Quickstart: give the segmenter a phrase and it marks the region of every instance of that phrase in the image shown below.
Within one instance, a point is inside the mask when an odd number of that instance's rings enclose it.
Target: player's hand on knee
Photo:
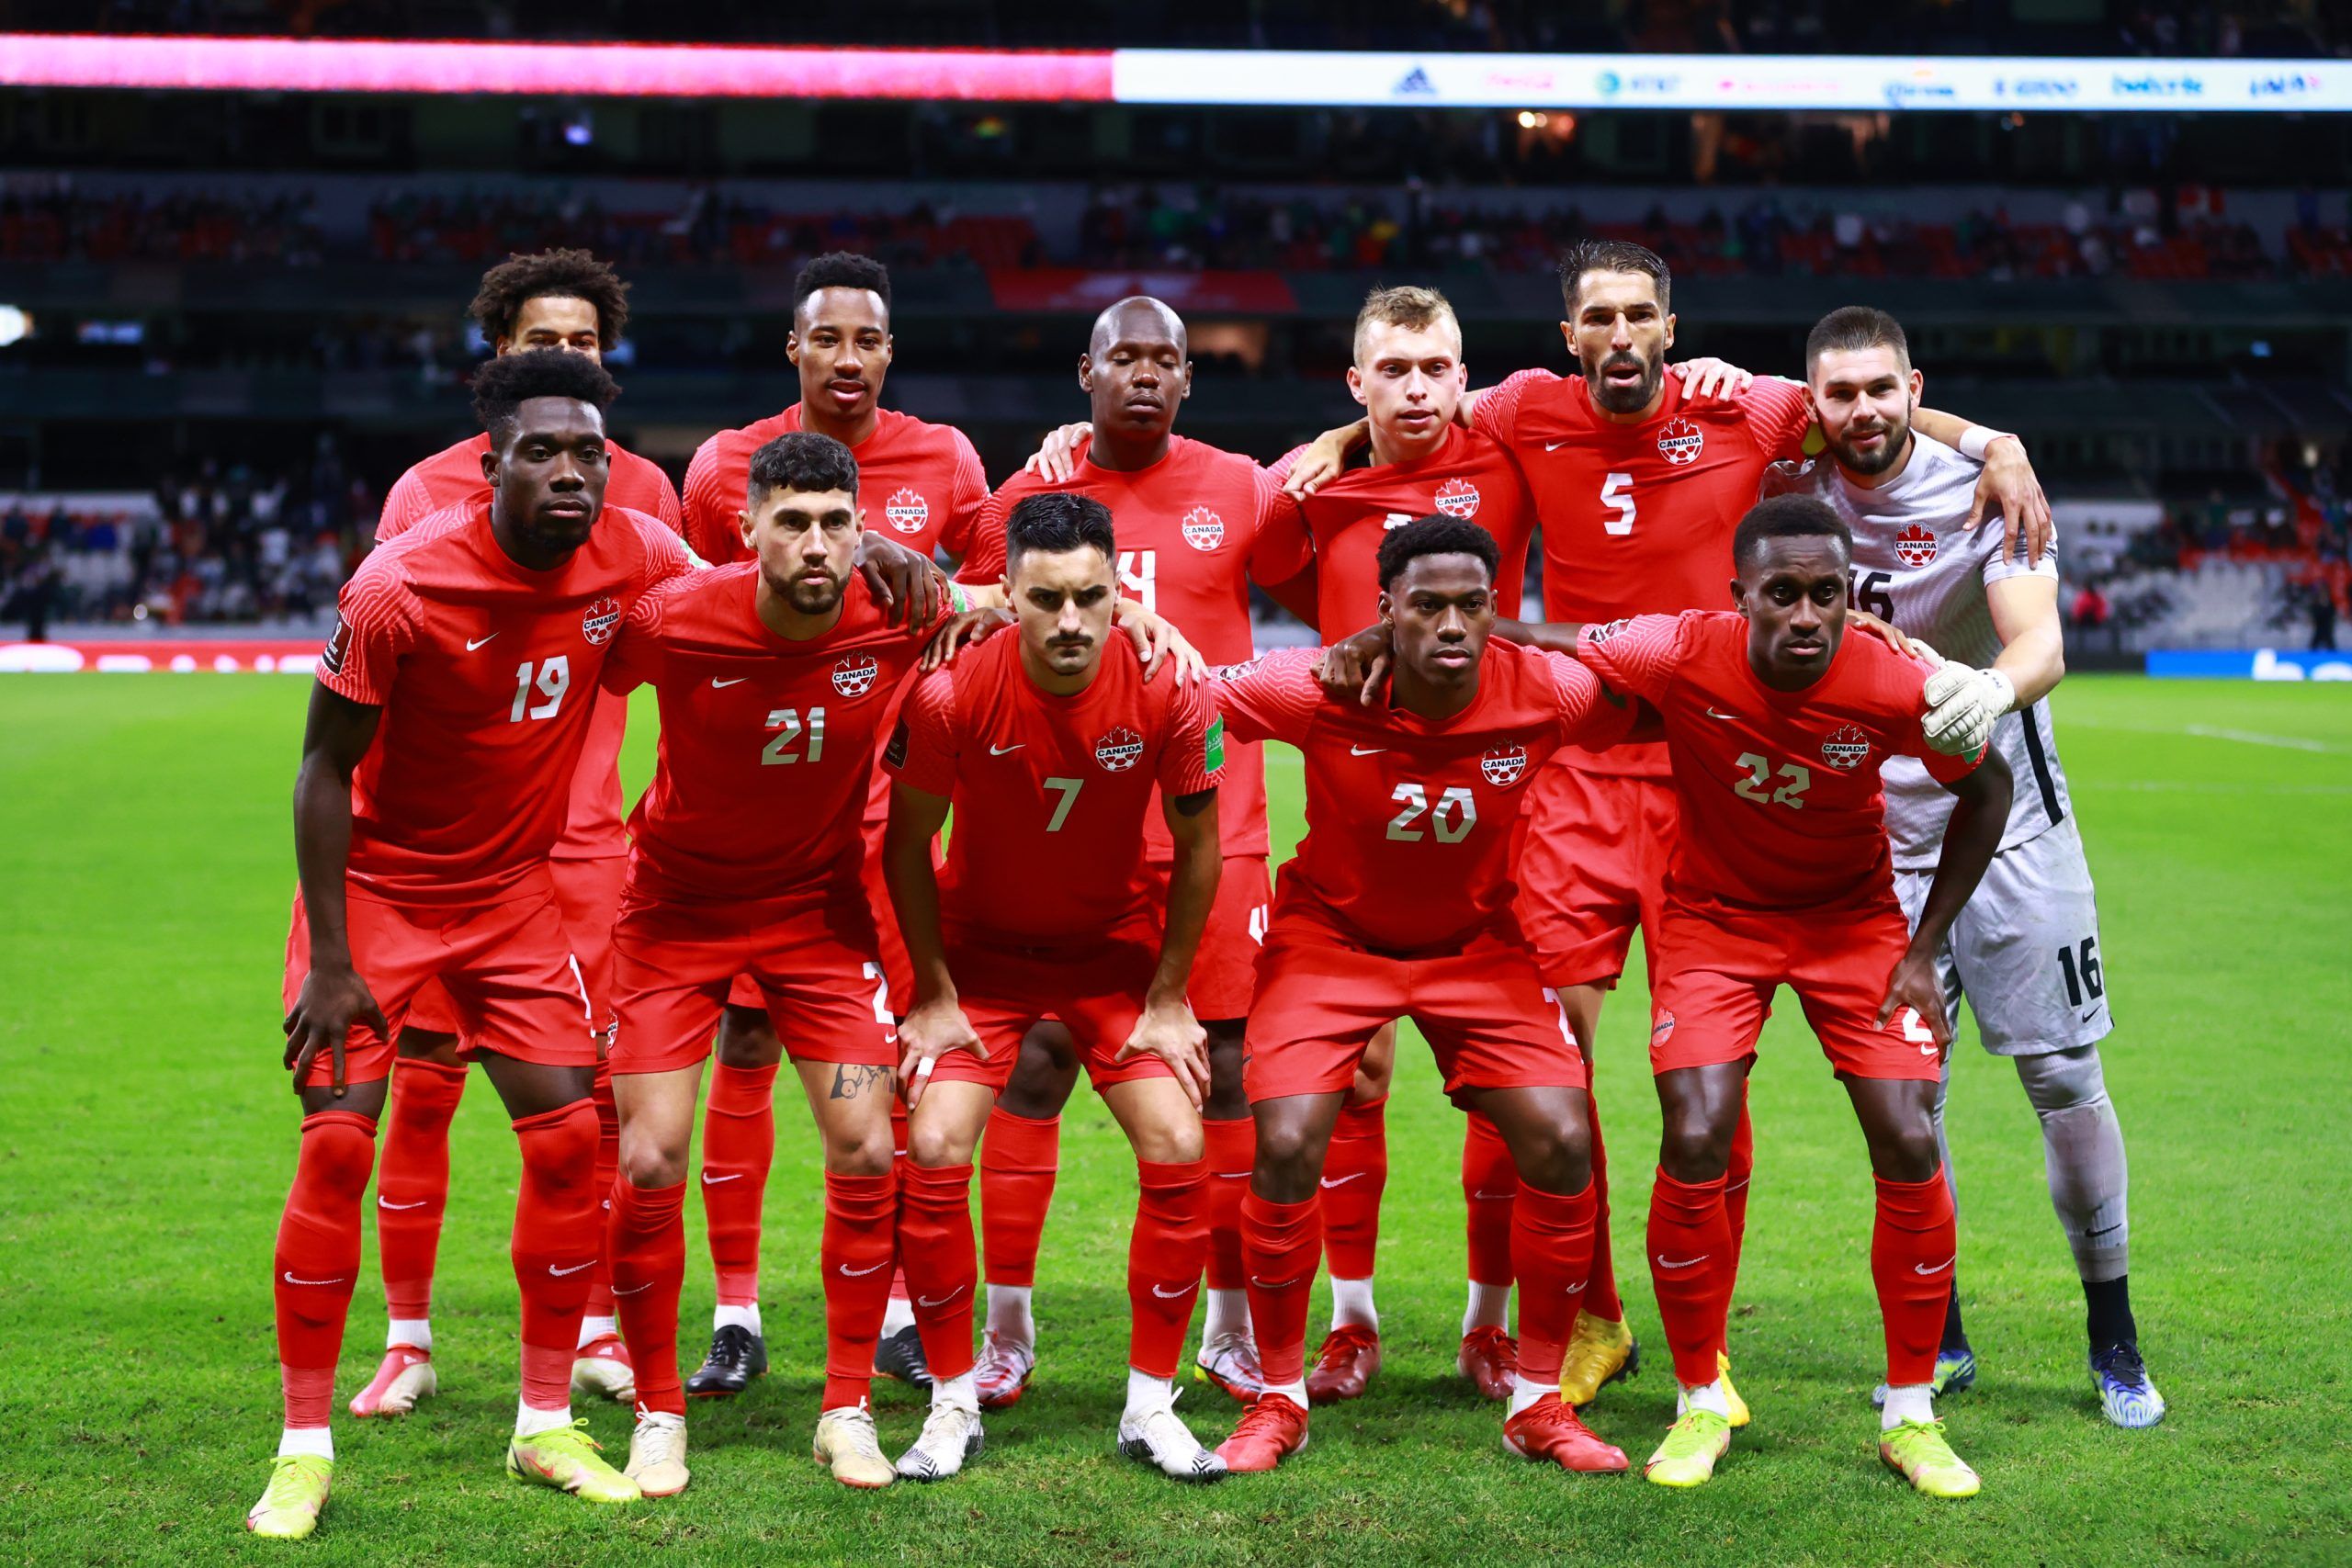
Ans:
[[[1067,482],[1076,474],[1078,465],[1091,440],[1092,427],[1090,422],[1076,422],[1059,426],[1046,436],[1037,450],[1023,463],[1023,470],[1054,483]]]
[[[1327,694],[1337,701],[1354,700],[1366,707],[1374,705],[1391,668],[1393,647],[1388,627],[1384,624],[1363,630],[1325,649],[1316,673]]]
[[[1686,397],[1695,400],[1728,400],[1752,385],[1754,376],[1745,368],[1715,357],[1702,356],[1668,367],[1682,380]]]
[[[1179,1000],[1173,1003],[1148,1005],[1114,1059],[1122,1064],[1147,1054],[1158,1055],[1168,1064],[1196,1111],[1204,1105],[1210,1080],[1205,1032],[1194,1018],[1188,1004]]]
[[[1933,954],[1908,951],[1893,971],[1876,1019],[1881,1028],[1898,1021],[1905,1039],[1921,1048],[1922,1055],[1935,1055],[1939,1061],[1948,1057],[1952,1037],[1945,1010],[1941,984]]]
[[[941,1056],[954,1050],[967,1050],[985,1061],[989,1053],[953,997],[918,1003],[898,1028],[902,1052],[899,1076],[906,1089],[906,1101],[910,1112],[918,1103]]]
[[[340,1099],[346,1090],[346,1034],[355,1021],[367,1021],[388,1042],[391,1034],[386,1020],[365,983],[354,968],[314,966],[305,977],[293,1008],[281,1024],[288,1039],[283,1062],[292,1074],[294,1090],[299,1096],[316,1056],[322,1049],[331,1053],[333,1093]]]

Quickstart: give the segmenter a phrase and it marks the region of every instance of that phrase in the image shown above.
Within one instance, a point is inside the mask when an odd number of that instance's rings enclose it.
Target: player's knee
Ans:
[[[2020,1080],[2031,1106],[2043,1118],[2093,1105],[2108,1098],[2101,1061],[2096,1046],[2085,1046],[2078,1049],[2016,1058]]]
[[[1917,1183],[1937,1176],[1942,1163],[1932,1122],[1925,1114],[1904,1117],[1898,1124],[1884,1131],[1871,1145],[1875,1173],[1891,1181]]]
[[[859,1177],[886,1175],[892,1168],[894,1157],[892,1131],[887,1119],[877,1127],[837,1130],[827,1134],[824,1155],[826,1170],[834,1174]]]
[[[1204,1145],[1199,1120],[1192,1115],[1180,1118],[1172,1117],[1138,1125],[1134,1132],[1132,1142],[1137,1160],[1157,1164],[1189,1164],[1204,1158]]]
[[[766,1014],[759,1010],[730,1005],[723,1009],[715,1043],[715,1054],[721,1065],[740,1070],[754,1070],[778,1065],[784,1056],[782,1043]]]
[[[1679,1181],[1706,1182],[1721,1177],[1727,1171],[1736,1126],[1736,1114],[1727,1120],[1714,1114],[1713,1109],[1702,1103],[1686,1103],[1667,1107],[1661,1129],[1661,1166]]]
[[[1556,1125],[1531,1128],[1515,1134],[1512,1142],[1513,1162],[1523,1183],[1542,1191],[1569,1196],[1581,1191],[1590,1181],[1589,1139],[1580,1129]]]
[[[686,1179],[687,1149],[683,1140],[673,1145],[644,1133],[624,1127],[619,1145],[618,1168],[623,1179],[634,1187],[644,1190],[674,1187]]]
[[[1324,1151],[1303,1123],[1262,1122],[1258,1125],[1254,1181],[1267,1196],[1278,1201],[1297,1201],[1313,1193]]]
[[[947,1168],[969,1163],[972,1147],[959,1138],[954,1129],[938,1122],[915,1122],[908,1130],[907,1158],[913,1165],[926,1168]]]

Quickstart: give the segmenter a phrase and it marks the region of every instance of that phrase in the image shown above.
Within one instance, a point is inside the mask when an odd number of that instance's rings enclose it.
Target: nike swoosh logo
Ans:
[[[1473,1199],[1484,1201],[1498,1201],[1515,1200],[1516,1190],[1495,1192],[1482,1190],[1473,1192]]]
[[[722,689],[744,682],[748,677],[741,677],[724,679],[714,677],[711,682],[713,689]]]
[[[379,1195],[378,1201],[380,1209],[395,1211],[412,1210],[424,1206],[430,1201],[422,1200],[405,1203],[394,1203]]]
[[[1691,1258],[1681,1260],[1671,1260],[1662,1255],[1656,1255],[1656,1260],[1659,1267],[1668,1269],[1677,1269],[1690,1268],[1706,1259],[1711,1255],[1699,1255]]]
[[[989,750],[989,756],[1001,756],[1024,748],[1025,743],[1016,743],[1011,746],[1000,747],[990,744]]]
[[[1162,1289],[1155,1282],[1151,1288],[1154,1295],[1162,1299],[1181,1299],[1193,1293],[1197,1287],[1193,1285],[1182,1287],[1172,1292]]]
[[[1563,1293],[1575,1294],[1582,1292],[1589,1284],[1589,1280],[1578,1281],[1576,1285],[1567,1288]]]
[[[1279,1281],[1267,1281],[1252,1274],[1250,1278],[1250,1282],[1264,1289],[1286,1289],[1297,1284],[1299,1280]]]
[[[1389,749],[1384,748],[1363,748],[1351,745],[1351,755],[1356,757],[1384,753]]]
[[[1350,1173],[1336,1179],[1326,1178],[1319,1180],[1319,1186],[1325,1190],[1334,1189],[1359,1179],[1366,1173],[1359,1171]]]
[[[1956,1254],[1953,1258],[1947,1259],[1945,1263],[1931,1267],[1917,1265],[1914,1265],[1914,1272],[1922,1276],[1930,1276],[1950,1269],[1956,1260]]]
[[[1938,1055],[1939,1049],[1936,1045],[1930,1043],[1919,1046],[1920,1054],[1925,1057],[1931,1057]]]
[[[615,1287],[612,1292],[616,1297],[639,1293],[650,1288],[652,1281],[648,1281],[636,1287],[625,1289]]]
[[[743,1173],[729,1173],[714,1177],[707,1171],[701,1175],[702,1183],[707,1186],[739,1179]]]
[[[473,651],[485,645],[501,634],[494,632],[478,639],[469,639],[466,644],[467,651]]]
[[[1723,713],[1713,709],[1710,705],[1704,707],[1705,716],[1713,718],[1727,721],[1736,721],[1737,716]]]
[[[329,1286],[347,1282],[346,1279],[339,1278],[322,1280],[306,1280],[296,1277],[289,1271],[283,1271],[282,1277],[286,1282],[299,1286]]]
[[[964,1287],[959,1287],[945,1295],[936,1299],[922,1297],[917,1298],[916,1304],[927,1308],[934,1308],[945,1305],[964,1292]]]
[[[1566,441],[1546,443],[1544,449],[1547,452],[1554,451],[1564,446],[1568,445]]]
[[[1211,1172],[1212,1179],[1246,1179],[1254,1173],[1249,1170],[1228,1172]]]
[[[868,1275],[888,1265],[888,1259],[865,1268],[854,1269],[844,1263],[837,1266],[839,1273],[845,1277],[854,1278]]]
[[[2077,1021],[2087,1022],[2104,1010],[2104,1003],[2081,1014]]]
[[[552,1277],[564,1277],[594,1266],[594,1259],[567,1268],[560,1268],[549,1264],[548,1271]]]

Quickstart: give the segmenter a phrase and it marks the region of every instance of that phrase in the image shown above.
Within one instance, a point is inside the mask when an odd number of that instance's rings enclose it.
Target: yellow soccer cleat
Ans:
[[[1590,1404],[1604,1384],[1635,1375],[1639,1364],[1638,1345],[1626,1321],[1600,1319],[1591,1313],[1579,1313],[1570,1340],[1564,1351],[1560,1386],[1561,1398],[1574,1407]]]
[[[1726,1351],[1718,1351],[1719,1382],[1724,1394],[1728,1412],[1728,1425],[1735,1429],[1745,1427],[1749,1425],[1752,1417],[1748,1407],[1732,1382],[1730,1372],[1730,1359]]]
[[[1698,1487],[1712,1479],[1715,1466],[1730,1447],[1730,1425],[1723,1416],[1696,1407],[1689,1409],[1678,1419],[1645,1466],[1644,1475],[1654,1483],[1679,1488]]]
[[[554,1487],[590,1502],[615,1503],[639,1500],[642,1495],[638,1483],[600,1458],[602,1449],[587,1433],[585,1417],[568,1427],[553,1428],[526,1437],[518,1435],[511,1439],[506,1458],[507,1473],[517,1479]]]
[[[1954,1453],[1945,1438],[1943,1422],[1907,1420],[1881,1432],[1879,1450],[1883,1462],[1908,1481],[1917,1491],[1930,1496],[1957,1499],[1977,1495],[1982,1486],[1978,1474]]]
[[[251,1532],[264,1538],[299,1540],[311,1535],[330,1490],[334,1461],[314,1455],[288,1455],[277,1458],[266,1490],[246,1516],[246,1526]]]

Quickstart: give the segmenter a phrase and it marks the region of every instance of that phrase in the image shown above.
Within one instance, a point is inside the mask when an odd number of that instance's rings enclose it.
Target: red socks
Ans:
[[[679,1303],[684,1268],[684,1182],[662,1189],[640,1189],[617,1179],[612,1189],[606,1247],[618,1319],[636,1370],[637,1406],[641,1410],[684,1415],[684,1398],[678,1371]]]
[[[583,1311],[587,1316],[610,1317],[616,1314],[607,1258],[603,1249],[603,1240],[609,1224],[612,1189],[616,1177],[619,1139],[617,1115],[613,1094],[609,1062],[600,1059],[595,1066],[591,1096],[598,1126],[592,1190],[597,1206],[596,1225],[599,1251],[596,1266],[589,1271],[589,1287]]]
[[[868,1396],[875,1350],[890,1289],[898,1201],[897,1175],[858,1176],[825,1173],[825,1213],[819,1260],[824,1285],[827,1334],[826,1377],[820,1410],[857,1405]],[[675,1295],[671,1314],[674,1338]]]
[[[303,1429],[328,1427],[334,1371],[361,1257],[361,1204],[374,1159],[375,1119],[348,1111],[326,1110],[303,1118],[297,1168],[277,1235],[273,1261],[273,1284],[286,1427]]]
[[[1268,1387],[1298,1383],[1305,1376],[1306,1328],[1313,1283],[1322,1249],[1321,1207],[1317,1196],[1296,1203],[1276,1203],[1250,1190],[1240,1205],[1248,1295],[1264,1377]]]
[[[1032,1287],[1044,1225],[1054,1190],[1058,1165],[1060,1118],[1033,1119],[1014,1115],[999,1107],[991,1111],[979,1155],[982,1241],[988,1283],[1009,1286]]]
[[[1208,1247],[1205,1269],[1206,1282],[1211,1290],[1228,1291],[1245,1289],[1241,1211],[1255,1161],[1255,1120],[1247,1116],[1235,1120],[1205,1120],[1202,1122],[1208,1179],[1206,1204]]]
[[[1591,1189],[1595,1199],[1594,1230],[1589,1283],[1582,1300],[1582,1309],[1608,1321],[1622,1322],[1626,1317],[1614,1274],[1611,1239],[1607,1162],[1597,1101],[1588,1089],[1588,1106],[1590,1145]]]
[[[1335,1279],[1362,1280],[1374,1276],[1380,1206],[1387,1175],[1384,1097],[1368,1104],[1344,1106],[1338,1114],[1327,1154],[1318,1196],[1321,1204],[1329,1271]]]
[[[774,1084],[779,1066],[739,1069],[715,1061],[705,1116],[701,1182],[710,1250],[717,1277],[717,1299],[719,1305],[750,1307],[757,1304],[760,1231],[765,1187],[775,1149]]]
[[[1130,1240],[1127,1281],[1131,1313],[1130,1367],[1149,1376],[1172,1380],[1179,1371],[1182,1350],[1200,1286],[1207,1247],[1208,1167],[1205,1158],[1184,1163],[1137,1162],[1139,1198]]]
[[[1754,1136],[1743,1082],[1743,1103],[1728,1157],[1725,1176],[1724,1202],[1732,1267],[1736,1273],[1744,1244],[1745,1224],[1749,1188],[1754,1164]]]
[[[448,1131],[467,1081],[468,1067],[421,1058],[400,1058],[394,1067],[382,1138],[376,1215],[388,1315],[398,1320],[428,1318],[438,1240],[443,1224],[449,1178]]]
[[[1565,1346],[1587,1291],[1593,1255],[1597,1203],[1594,1182],[1589,1181],[1584,1190],[1570,1197],[1522,1186],[1513,1207],[1511,1255],[1520,1290],[1518,1360],[1521,1374],[1538,1383],[1557,1384]]]
[[[1462,1158],[1462,1183],[1466,1210],[1467,1276],[1472,1281],[1489,1286],[1509,1287],[1514,1280],[1511,1249],[1512,1207],[1519,1187],[1516,1167],[1507,1145],[1490,1120],[1475,1111],[1467,1114]]]
[[[510,1251],[520,1293],[523,1402],[534,1409],[560,1410],[568,1406],[571,1371],[589,1279],[605,1247],[598,1227],[599,1195],[593,1190],[598,1122],[593,1101],[584,1098],[567,1106],[514,1121],[523,1166]]]
[[[925,1168],[908,1162],[899,1169],[899,1255],[907,1277],[925,1356],[934,1379],[951,1379],[970,1371],[975,1359],[973,1345],[974,1291],[978,1281],[978,1260],[969,1211],[972,1166]]]
[[[1724,1178],[1693,1185],[1680,1182],[1660,1168],[1656,1173],[1647,1236],[1654,1287],[1679,1382],[1690,1386],[1710,1383],[1719,1376],[1717,1351],[1721,1348],[1735,1276],[1724,1202]]]
[[[1956,1258],[1956,1222],[1951,1187],[1940,1170],[1925,1181],[1906,1184],[1875,1177],[1877,1198],[1871,1261],[1883,1317],[1887,1359],[1886,1382],[1892,1386],[1931,1383]]]

